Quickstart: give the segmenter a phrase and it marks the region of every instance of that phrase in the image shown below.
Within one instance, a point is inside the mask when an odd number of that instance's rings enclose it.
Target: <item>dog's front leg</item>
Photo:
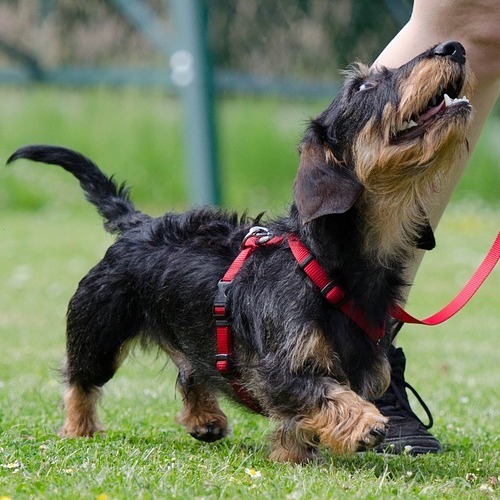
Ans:
[[[377,408],[344,385],[338,383],[330,377],[308,375],[296,376],[282,378],[279,383],[276,377],[266,396],[266,406],[270,415],[280,421],[272,442],[271,459],[278,461],[286,461],[299,463],[313,459],[317,452],[318,445],[327,446],[334,454],[345,454],[373,447],[384,440],[387,430],[387,418],[381,415]]]
[[[317,434],[320,443],[327,446],[333,453],[340,454],[351,453],[373,447],[383,441],[387,432],[387,418],[381,415],[374,405],[363,399],[347,387],[333,383],[328,386],[320,406],[301,418],[299,422],[300,429]]]

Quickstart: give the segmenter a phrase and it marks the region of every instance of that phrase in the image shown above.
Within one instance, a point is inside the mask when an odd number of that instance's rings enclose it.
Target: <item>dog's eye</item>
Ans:
[[[375,87],[375,84],[371,82],[364,82],[358,87],[358,91],[363,91],[371,89]]]

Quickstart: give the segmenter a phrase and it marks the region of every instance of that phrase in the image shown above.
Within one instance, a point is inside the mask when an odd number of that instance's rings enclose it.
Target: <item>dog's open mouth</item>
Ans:
[[[411,115],[409,119],[403,121],[399,126],[396,133],[396,139],[409,139],[414,138],[422,133],[439,117],[450,111],[458,111],[459,108],[464,107],[470,108],[470,104],[468,99],[465,95],[459,97],[464,82],[451,83],[447,86],[440,86],[437,92],[428,102],[424,109]]]

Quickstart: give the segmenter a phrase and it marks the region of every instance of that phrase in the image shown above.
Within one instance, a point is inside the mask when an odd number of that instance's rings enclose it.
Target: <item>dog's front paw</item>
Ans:
[[[301,427],[318,436],[321,444],[326,445],[334,454],[349,454],[376,446],[383,441],[387,433],[388,419],[379,412],[375,405],[361,398],[351,390],[342,389],[331,392],[331,400],[318,411],[300,421]]]
[[[366,450],[378,445],[385,439],[388,431],[388,418],[382,415],[377,408],[373,404],[358,398],[358,404],[352,407],[351,410],[358,410],[349,412],[350,418],[342,423],[340,427],[343,431],[337,437],[342,444],[341,451],[351,453]]]
[[[381,416],[377,418],[372,418],[372,421],[366,424],[364,431],[360,434],[357,445],[357,451],[364,451],[374,447],[383,442],[388,432],[388,418]]]

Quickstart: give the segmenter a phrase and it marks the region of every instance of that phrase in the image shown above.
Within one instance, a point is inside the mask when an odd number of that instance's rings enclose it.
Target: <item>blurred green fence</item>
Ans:
[[[214,117],[214,95],[225,93],[271,94],[297,98],[333,96],[338,88],[338,70],[357,58],[369,63],[409,17],[411,0],[95,0],[91,2],[76,2],[69,0],[4,0],[0,7],[0,83],[19,85],[40,82],[61,85],[121,85],[158,86],[179,94],[183,102],[185,121],[185,148],[192,203],[218,203],[220,199],[216,128]]]

